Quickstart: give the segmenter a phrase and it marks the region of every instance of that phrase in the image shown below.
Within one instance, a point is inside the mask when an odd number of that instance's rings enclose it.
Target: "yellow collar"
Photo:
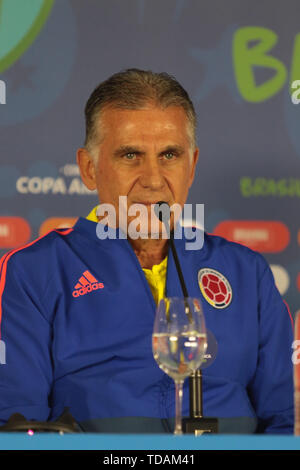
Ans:
[[[86,218],[86,219],[94,222],[98,222],[98,219],[96,213],[97,215],[98,204],[97,207],[96,205],[88,215]]]

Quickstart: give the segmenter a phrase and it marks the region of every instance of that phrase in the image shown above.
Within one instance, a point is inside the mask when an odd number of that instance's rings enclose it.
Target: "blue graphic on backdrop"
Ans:
[[[3,72],[16,62],[19,58],[31,45],[38,35],[49,15],[53,6],[54,0],[32,0],[29,2],[20,2],[20,0],[0,0],[0,16],[1,20],[0,25],[0,71]]]
[[[198,102],[204,99],[212,93],[218,86],[226,86],[235,102],[242,103],[243,101],[238,92],[235,82],[232,60],[232,39],[235,32],[238,28],[235,24],[227,27],[220,39],[218,45],[214,48],[205,50],[198,47],[189,48],[189,54],[205,68],[205,77],[195,96],[195,101]]]
[[[1,75],[6,84],[7,105],[0,107],[0,126],[16,124],[40,115],[63,93],[71,74],[75,57],[77,38],[74,14],[68,0],[55,2],[53,9],[42,30],[31,46],[15,64]]]

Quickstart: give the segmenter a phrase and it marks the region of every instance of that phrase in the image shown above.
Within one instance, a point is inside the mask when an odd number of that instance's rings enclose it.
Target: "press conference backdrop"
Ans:
[[[205,229],[256,249],[264,255],[272,268],[278,288],[294,315],[300,304],[300,220],[299,213],[300,191],[300,105],[297,98],[297,82],[300,78],[300,45],[299,0],[280,1],[266,0],[116,0],[0,0],[0,254],[27,243],[56,226],[71,226],[79,215],[85,216],[97,202],[96,195],[86,190],[80,180],[75,160],[76,149],[84,143],[84,105],[90,93],[97,84],[115,72],[132,67],[168,72],[176,77],[188,91],[195,105],[199,123],[197,136],[200,149],[198,169],[188,202],[205,204]],[[296,86],[293,101],[291,83]]]

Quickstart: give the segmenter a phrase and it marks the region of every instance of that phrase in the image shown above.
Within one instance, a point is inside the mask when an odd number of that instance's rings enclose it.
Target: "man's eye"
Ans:
[[[136,158],[136,154],[134,153],[129,153],[125,154],[125,159],[130,160],[134,160]]]
[[[173,152],[168,152],[164,154],[164,157],[168,160],[173,160],[171,159],[175,158],[175,156]]]

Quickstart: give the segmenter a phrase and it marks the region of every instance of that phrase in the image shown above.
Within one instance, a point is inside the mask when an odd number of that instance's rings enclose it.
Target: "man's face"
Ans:
[[[94,179],[100,202],[114,205],[118,217],[119,196],[127,196],[127,204],[128,208],[135,203],[146,204],[150,221],[150,205],[160,201],[166,201],[170,206],[176,202],[182,207],[187,198],[188,192],[193,180],[198,153],[198,149],[193,149],[188,124],[188,120],[183,108],[172,106],[164,109],[150,105],[138,110],[107,108],[101,113],[101,129],[98,121],[98,132],[100,132],[101,142],[94,150],[97,156],[97,161],[94,167]]]

